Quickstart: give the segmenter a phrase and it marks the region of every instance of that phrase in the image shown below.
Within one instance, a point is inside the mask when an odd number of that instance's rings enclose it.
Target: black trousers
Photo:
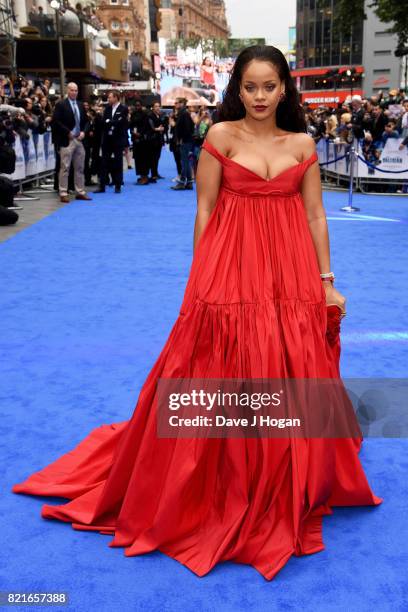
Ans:
[[[150,142],[150,165],[151,177],[158,177],[158,168],[159,160],[161,155],[162,145],[161,141],[156,141],[154,140]]]
[[[85,182],[88,183],[91,181],[91,147],[89,143],[88,142],[85,146],[84,144],[85,152],[84,173]]]
[[[182,166],[181,159],[180,148],[178,145],[174,145],[174,146],[173,150],[172,150],[176,165],[178,175],[181,175],[182,171]]]
[[[115,143],[107,141],[102,146],[102,159],[101,168],[100,187],[105,187],[108,182],[108,175],[111,174],[113,183],[114,183],[115,187],[121,187],[123,180],[123,148],[115,146]]]
[[[140,142],[135,142],[133,145],[133,156],[135,160],[135,169],[136,175],[145,176],[149,175],[150,159],[150,154],[147,141],[142,141]]]

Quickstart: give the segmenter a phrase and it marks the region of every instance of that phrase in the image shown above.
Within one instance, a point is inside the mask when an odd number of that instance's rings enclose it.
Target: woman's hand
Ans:
[[[346,312],[346,299],[333,285],[330,281],[323,281],[323,285],[325,289],[326,297],[326,305],[334,304],[340,307],[343,314],[347,313]]]

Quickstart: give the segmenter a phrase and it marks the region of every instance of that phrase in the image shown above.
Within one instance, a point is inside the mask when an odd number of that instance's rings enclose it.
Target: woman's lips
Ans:
[[[266,110],[267,106],[260,105],[256,105],[255,107],[254,105],[254,109],[259,112]]]

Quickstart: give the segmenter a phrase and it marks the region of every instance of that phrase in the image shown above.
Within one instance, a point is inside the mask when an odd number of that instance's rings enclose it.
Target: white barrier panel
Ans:
[[[390,171],[385,173],[373,169],[358,158],[358,162],[354,167],[354,176],[360,178],[371,177],[380,178],[384,181],[391,181],[397,179],[401,180],[408,179],[408,147],[398,150],[403,139],[389,138],[386,143],[380,155],[378,167],[385,170]],[[322,138],[317,144],[316,147],[320,163],[327,162],[344,155],[351,145],[347,143],[335,143]],[[342,176],[349,176],[349,158],[348,156],[343,159],[327,165],[322,166],[322,169],[330,171]],[[354,139],[353,144],[357,153],[364,157],[362,150],[357,139]],[[392,172],[396,170],[407,170],[406,172]]]
[[[26,159],[26,177],[31,176],[37,174],[37,163],[36,152],[33,139],[31,130],[27,130],[30,136],[26,144],[27,146],[28,156]]]
[[[14,146],[16,157],[16,162],[14,174],[8,175],[12,180],[21,180],[25,178],[26,174],[26,167],[24,153],[22,144],[20,136],[16,136]]]
[[[46,164],[44,146],[44,134],[42,134],[38,135],[36,149],[37,171],[37,173],[45,172],[46,168]]]
[[[56,162],[55,155],[55,149],[53,144],[51,140],[51,134],[48,141],[47,159],[46,162],[46,169],[54,171],[55,169]]]
[[[399,150],[399,146],[402,142],[402,138],[388,138],[382,151],[379,160],[374,164],[383,170],[387,170],[386,173],[377,170],[365,164],[362,160],[358,159],[358,177],[364,177],[379,178],[387,180],[394,179],[408,179],[408,151],[405,145],[403,149]],[[406,172],[392,172],[396,170],[407,170]],[[360,148],[357,150],[361,156],[364,157]]]

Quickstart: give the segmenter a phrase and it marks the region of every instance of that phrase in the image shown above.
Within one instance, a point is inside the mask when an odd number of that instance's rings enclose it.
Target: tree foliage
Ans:
[[[398,46],[406,45],[408,42],[408,12],[406,3],[401,0],[374,0],[366,5],[369,8],[373,8],[374,12],[382,22],[389,25],[389,31],[398,35]],[[334,20],[336,29],[344,35],[348,35],[351,28],[362,20],[367,18],[364,6],[364,0],[338,0],[335,4],[335,11]],[[319,4],[324,8],[325,0],[319,0]]]

